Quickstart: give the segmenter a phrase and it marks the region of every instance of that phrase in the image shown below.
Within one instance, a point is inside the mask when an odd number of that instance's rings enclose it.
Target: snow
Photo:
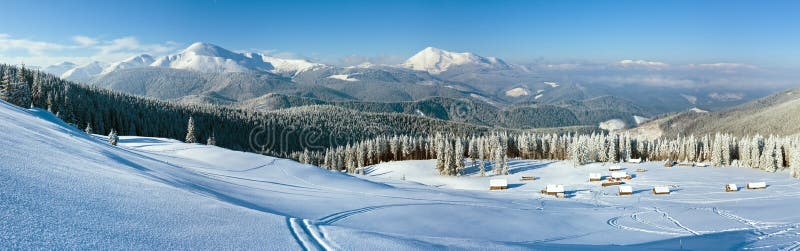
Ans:
[[[470,93],[471,98],[472,97],[480,100],[494,106],[498,106],[497,102],[495,102],[488,98],[484,96],[474,93]]]
[[[670,188],[667,186],[654,186],[653,191],[658,194],[663,194],[670,193]]]
[[[753,189],[765,188],[767,187],[766,182],[751,182],[753,183],[748,183],[747,187]]]
[[[645,123],[651,120],[650,119],[650,118],[634,115],[633,118],[637,126]]]
[[[590,173],[589,175],[589,179],[596,180],[602,179],[602,177],[601,173]]]
[[[615,179],[620,178],[624,178],[628,177],[628,176],[627,172],[623,171],[613,171],[615,172],[611,172],[611,177]]]
[[[626,185],[622,185],[620,186],[619,187],[619,193],[633,193],[633,188],[630,186]]]
[[[612,165],[608,167],[608,170],[611,171],[618,171],[622,170],[622,167],[619,165]]]
[[[96,61],[94,61],[89,63],[76,67],[66,71],[60,76],[62,79],[66,79],[76,81],[80,81],[82,82],[87,81],[96,75],[100,74],[106,66],[106,64]]]
[[[56,76],[60,76],[67,71],[72,69],[76,67],[77,65],[71,62],[63,62],[61,63],[49,66],[44,68],[43,71],[54,75]]]
[[[540,99],[539,98],[543,97],[543,94],[538,94],[533,98],[536,100]]]
[[[625,122],[620,119],[613,119],[602,122],[599,123],[599,127],[604,130],[611,131],[616,131],[621,130],[626,128],[626,126]]]
[[[473,65],[485,68],[509,68],[509,65],[497,58],[479,56],[472,53],[466,52],[463,53],[451,52],[431,47],[427,47],[411,57],[399,66],[420,71],[425,71],[432,74],[439,74],[455,66],[466,65]]]
[[[688,110],[696,113],[708,113],[708,111],[695,107]]]
[[[773,173],[740,167],[664,168],[660,162],[620,165],[626,169],[646,167],[649,172],[636,174],[629,182],[633,195],[617,197],[617,189],[586,181],[588,173],[606,173],[607,165],[598,163],[575,167],[571,162],[542,160],[509,160],[509,175],[492,175],[491,167],[483,178],[472,164],[457,178],[437,175],[434,160],[390,162],[367,167],[367,175],[351,175],[324,170],[289,160],[160,138],[122,136],[119,147],[108,146],[103,136],[84,134],[45,111],[21,109],[0,101],[0,160],[0,244],[0,249],[253,249],[280,250],[402,250],[462,249],[481,250],[580,249],[600,250],[688,249],[787,249],[796,244],[800,223],[800,215],[796,215],[800,182],[783,172]],[[722,184],[733,183],[744,184],[757,180],[771,184],[767,189],[725,193]],[[567,198],[560,199],[538,193],[549,184],[562,184]],[[509,181],[507,190],[489,192],[486,186],[493,178]],[[649,189],[655,186],[671,186],[673,190],[670,196],[654,196]],[[536,176],[536,181],[520,181],[521,176]]]
[[[326,77],[328,78],[341,80],[346,81],[354,82],[359,80],[355,78],[351,78],[351,76],[347,74],[335,74],[337,75],[333,75]]]
[[[545,189],[547,193],[564,193],[565,191],[564,186],[562,185],[558,185],[548,184]]]
[[[274,68],[271,64],[260,59],[253,58],[248,55],[236,53],[212,44],[197,42],[188,47],[179,53],[158,58],[158,59],[149,66],[198,71],[203,72],[221,73],[226,72],[246,72],[255,70],[266,71],[272,71]]]
[[[551,86],[553,88],[559,87],[560,85],[558,83],[554,82],[544,82],[544,84]]]
[[[262,61],[271,64],[274,68],[273,73],[290,73],[295,74],[320,68],[326,67],[325,65],[317,63],[310,62],[306,60],[300,59],[285,59],[273,57],[262,54],[260,54]],[[255,55],[252,56],[256,57]]]
[[[526,89],[519,87],[505,91],[505,95],[511,97],[516,97],[525,96],[529,95],[529,93]]]
[[[143,55],[139,55],[131,57],[122,61],[111,64],[111,65],[103,70],[100,74],[107,74],[114,71],[124,69],[128,69],[146,67],[153,63],[156,60],[152,56],[145,54],[141,54]]]
[[[501,187],[505,187],[508,185],[508,181],[505,179],[491,179],[490,182],[490,186],[493,187],[497,186]]]

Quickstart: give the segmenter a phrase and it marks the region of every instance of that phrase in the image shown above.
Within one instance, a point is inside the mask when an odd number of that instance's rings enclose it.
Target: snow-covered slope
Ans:
[[[306,60],[300,59],[285,59],[268,56],[263,54],[255,53],[245,53],[244,55],[251,58],[258,59],[262,61],[270,64],[273,66],[273,70],[271,72],[278,74],[287,74],[294,75],[301,72],[322,68],[327,67],[326,65],[317,63],[310,62]]]
[[[56,76],[60,76],[65,72],[74,68],[78,66],[77,65],[71,62],[63,62],[61,63],[45,67],[42,71],[52,74]]]
[[[196,71],[220,73],[221,72],[243,72],[256,70],[265,71],[270,71],[275,68],[269,63],[259,59],[248,57],[243,54],[236,53],[212,44],[198,42],[193,44],[179,53],[172,55],[161,57],[151,64],[151,66],[190,70]]]
[[[603,187],[585,180],[589,172],[608,173],[601,163],[574,168],[567,162],[511,160],[510,175],[479,177],[475,167],[469,167],[462,177],[443,177],[436,175],[433,160],[393,162],[368,167],[366,176],[341,174],[283,159],[160,138],[124,137],[116,148],[105,143],[102,136],[88,135],[62,122],[45,111],[21,109],[0,101],[0,192],[0,249],[256,249],[279,250],[412,250],[456,249],[495,250],[565,249],[630,250],[655,249],[782,249],[796,245],[800,216],[794,213],[800,193],[800,182],[785,175],[744,168],[664,168],[658,163],[623,166],[635,177],[628,183],[635,188],[632,197],[618,197],[614,187]],[[727,193],[722,190],[724,183],[742,183],[766,180],[768,189]],[[539,190],[550,184],[565,184],[568,198],[558,199],[539,194]],[[488,179],[507,178],[510,186],[506,191],[486,191]],[[673,185],[673,195],[657,196],[648,192],[653,185]],[[539,179],[522,183],[521,176],[535,176]],[[639,167],[649,170],[643,173],[632,172]]]
[[[497,58],[491,57],[484,57],[468,52],[461,53],[451,52],[432,47],[428,47],[414,55],[404,62],[401,66],[404,67],[415,70],[426,71],[432,74],[439,74],[455,66],[460,66],[467,65],[493,69],[504,69],[509,68],[509,65]]]
[[[154,63],[155,59],[151,56],[147,54],[143,54],[134,56],[119,62],[114,63],[109,66],[103,70],[100,74],[106,74],[116,70],[137,68],[146,67],[153,63]]]
[[[100,74],[107,65],[105,63],[94,61],[89,63],[73,68],[62,73],[60,77],[64,79],[81,82],[85,82],[89,80],[94,76]]]

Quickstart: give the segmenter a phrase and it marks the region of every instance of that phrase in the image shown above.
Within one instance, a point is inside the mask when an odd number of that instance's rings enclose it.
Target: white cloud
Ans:
[[[19,38],[0,33],[0,58],[7,63],[15,64],[20,62],[24,62],[29,65],[43,67],[67,61],[79,64],[84,64],[92,61],[111,62],[119,61],[135,55],[146,53],[157,56],[175,51],[181,44],[170,41],[162,43],[142,43],[136,37],[130,36],[108,40],[95,39],[88,36],[78,35],[71,37],[72,43],[63,44]]]
[[[656,67],[667,67],[670,65],[665,63],[656,61],[635,60],[625,59],[627,60],[621,60],[618,64],[625,67],[630,66],[637,66]]]
[[[23,50],[30,54],[35,55],[42,55],[49,51],[61,50],[69,48],[69,46],[52,43],[47,42],[37,41],[26,39],[14,38],[8,34],[0,34],[0,52],[5,51],[17,49],[19,50]]]
[[[98,41],[92,38],[86,36],[82,36],[78,35],[80,36],[73,36],[72,39],[75,42],[80,45],[84,47],[86,47],[94,45],[98,43]]]

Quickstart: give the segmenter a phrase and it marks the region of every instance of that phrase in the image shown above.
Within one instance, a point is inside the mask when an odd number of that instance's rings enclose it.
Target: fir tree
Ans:
[[[195,128],[195,123],[193,117],[190,116],[188,120],[187,131],[186,137],[185,138],[185,142],[188,143],[197,143]]]
[[[108,136],[108,141],[111,145],[115,146],[118,144],[119,138],[116,131],[113,128]]]

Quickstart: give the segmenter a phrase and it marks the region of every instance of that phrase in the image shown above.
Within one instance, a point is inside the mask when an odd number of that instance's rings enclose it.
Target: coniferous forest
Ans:
[[[481,173],[508,174],[507,159],[514,158],[570,160],[577,165],[595,162],[621,162],[633,159],[642,159],[652,161],[709,162],[715,166],[740,166],[756,168],[772,172],[789,168],[793,177],[800,177],[800,138],[758,135],[743,137],[722,134],[698,136],[688,135],[675,138],[650,140],[627,135],[602,133],[580,134],[566,132],[546,133],[488,127],[397,113],[376,113],[362,112],[334,106],[314,105],[264,112],[213,105],[189,105],[128,95],[71,82],[38,71],[0,64],[0,97],[14,105],[46,109],[65,121],[88,132],[113,136],[108,141],[114,145],[118,140],[116,135],[133,135],[171,138],[194,142],[203,142],[228,148],[291,158],[328,169],[356,173],[363,172],[363,167],[386,161],[424,159],[437,159],[436,167],[441,175],[456,176],[462,174],[468,165],[474,167]]]

